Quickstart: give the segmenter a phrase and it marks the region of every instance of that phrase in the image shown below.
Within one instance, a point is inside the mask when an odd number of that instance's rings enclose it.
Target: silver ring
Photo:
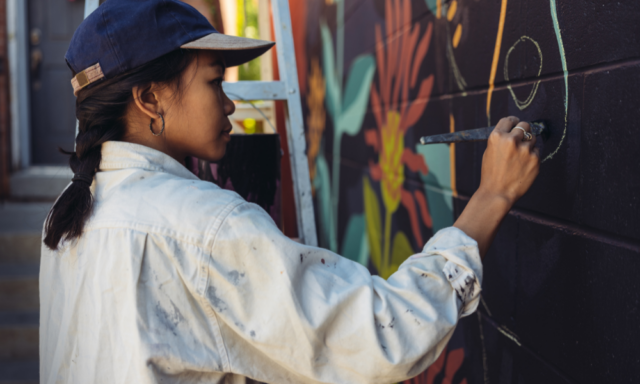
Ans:
[[[519,126],[516,126],[512,129],[519,129],[523,131],[524,135],[522,141],[530,141],[533,139],[533,135],[525,130],[524,128]]]
[[[522,130],[525,135],[527,134],[527,132],[524,128],[519,126],[515,126],[512,130],[514,129],[518,129]]]

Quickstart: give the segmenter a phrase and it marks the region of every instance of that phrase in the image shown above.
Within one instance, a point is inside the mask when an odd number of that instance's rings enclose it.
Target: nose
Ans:
[[[224,111],[226,116],[232,115],[235,111],[236,107],[232,100],[224,93]]]

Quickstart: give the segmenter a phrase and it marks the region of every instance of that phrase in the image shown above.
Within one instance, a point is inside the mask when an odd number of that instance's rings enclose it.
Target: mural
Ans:
[[[432,24],[428,24],[426,32],[419,41],[420,24],[411,25],[411,5],[409,0],[400,0],[393,4],[391,0],[386,0],[386,34],[395,29],[404,29],[403,33],[387,45],[382,42],[381,24],[377,24],[375,31],[376,41],[377,83],[371,87],[371,108],[375,117],[377,129],[365,130],[365,143],[373,149],[377,156],[376,161],[369,160],[369,172],[371,180],[378,182],[384,208],[384,222],[381,217],[379,200],[368,179],[364,180],[364,200],[366,227],[371,259],[378,273],[386,278],[398,268],[401,262],[423,245],[419,216],[426,227],[432,228],[432,220],[427,207],[423,190],[417,188],[411,193],[405,182],[405,166],[410,171],[428,175],[428,170],[424,158],[405,145],[406,131],[415,124],[425,110],[433,85],[433,74],[418,82],[418,70],[428,50],[432,32]],[[406,234],[400,230],[395,231],[391,242],[392,217],[401,204],[405,207],[410,218],[411,227],[416,246],[412,246]],[[408,95],[418,87],[417,102],[409,102]]]
[[[343,134],[353,136],[360,132],[369,97],[369,89],[375,68],[375,64],[371,55],[360,55],[354,61],[347,77],[346,84],[343,88],[343,57],[344,33],[339,33],[337,39],[337,49],[335,56],[331,33],[326,24],[322,23],[321,27],[322,41],[323,65],[326,81],[326,105],[333,124],[333,135],[332,174],[330,180],[328,164],[325,158],[321,153],[317,159],[319,176],[318,183],[322,187],[320,195],[321,216],[321,241],[330,249],[338,253],[337,238],[337,229],[340,177],[340,153]],[[339,1],[337,5],[338,9],[338,30],[343,32],[344,1]]]
[[[427,370],[409,383],[499,383],[632,382],[640,379],[632,357],[640,355],[640,348],[627,341],[638,337],[640,285],[630,272],[620,272],[615,263],[640,267],[640,202],[635,197],[640,186],[640,164],[634,156],[640,137],[631,131],[640,98],[640,28],[636,22],[640,4],[546,0],[534,2],[521,0],[299,0],[306,15],[293,19],[297,49],[303,49],[305,61],[298,67],[305,82],[304,105],[309,160],[320,245],[366,265],[372,272],[388,278],[408,256],[420,250],[431,235],[439,229],[452,224],[478,186],[484,143],[416,145],[420,136],[494,125],[502,116],[517,115],[525,120],[546,119],[553,133],[542,149],[541,175],[531,189],[507,216],[486,259],[482,304],[477,313],[462,320],[443,355]],[[612,288],[624,280],[623,292]]]

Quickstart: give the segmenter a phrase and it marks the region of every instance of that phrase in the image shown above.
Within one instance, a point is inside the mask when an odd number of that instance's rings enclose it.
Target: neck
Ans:
[[[167,138],[167,134],[166,130],[161,134],[157,136],[153,135],[149,128],[148,122],[144,128],[140,122],[133,127],[128,124],[126,128],[125,134],[120,141],[127,142],[146,146],[164,153],[173,158],[181,164],[185,165],[186,154],[176,150]],[[155,133],[159,133],[162,127],[161,122],[159,124],[159,118],[153,121],[153,130]]]

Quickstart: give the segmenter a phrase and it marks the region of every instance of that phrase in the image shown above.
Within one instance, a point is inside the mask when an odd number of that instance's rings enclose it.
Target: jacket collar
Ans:
[[[132,143],[116,141],[109,141],[102,144],[101,151],[102,157],[100,165],[100,171],[109,171],[130,168],[139,168],[153,171],[169,173],[182,178],[198,180],[196,176],[176,160],[162,152],[156,150],[142,145]]]

